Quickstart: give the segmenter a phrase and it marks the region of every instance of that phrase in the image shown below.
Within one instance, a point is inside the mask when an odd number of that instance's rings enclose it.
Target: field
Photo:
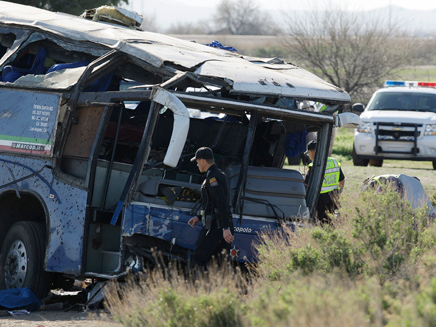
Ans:
[[[412,66],[406,67],[402,69],[398,72],[398,76],[400,80],[423,81],[435,81],[436,79],[436,67],[434,66],[428,66],[422,65],[424,66]]]
[[[362,183],[366,178],[377,175],[392,174],[405,174],[419,178],[430,197],[436,193],[435,172],[432,167],[432,163],[428,161],[413,161],[391,160],[385,160],[382,167],[374,167],[370,166],[364,167],[357,167],[353,166],[351,154],[354,134],[354,129],[345,128],[337,130],[332,156],[341,162],[346,179],[346,192],[343,194],[344,198],[357,198]],[[304,173],[305,166],[289,166],[290,168],[299,170],[300,172]]]
[[[214,267],[206,275],[198,274],[187,276],[175,267],[165,270],[156,269],[123,284],[112,284],[106,303],[112,316],[69,312],[35,312],[28,316],[0,318],[0,326],[136,326],[201,327],[248,326],[297,326],[302,327],[323,326],[436,326],[436,257],[436,226],[426,218],[425,212],[412,212],[394,192],[376,197],[370,194],[361,194],[360,187],[364,179],[374,175],[389,174],[404,174],[419,177],[432,201],[436,202],[436,186],[434,182],[434,171],[430,162],[397,161],[387,159],[381,167],[354,167],[351,158],[353,129],[341,129],[337,131],[332,156],[341,161],[346,180],[340,214],[334,218],[334,226],[315,226],[299,229],[295,232],[286,229],[282,238],[262,234],[255,246],[259,252],[259,263],[250,267],[245,273],[230,266]],[[287,166],[304,174],[306,167],[302,166]]]
[[[352,130],[342,130],[337,133],[333,156],[341,160],[346,178],[346,184],[341,201],[342,207],[339,214],[333,218],[333,224],[308,228],[297,228],[295,232],[286,228],[281,236],[262,234],[255,246],[259,254],[259,262],[244,273],[230,266],[214,267],[206,274],[195,273],[187,276],[175,267],[165,270],[148,271],[143,278],[132,280],[124,286],[113,284],[108,297],[108,307],[115,320],[126,326],[284,326],[310,327],[315,326],[436,326],[436,259],[434,255],[436,248],[436,227],[428,217],[426,211],[413,211],[394,191],[376,196],[371,192],[361,193],[360,187],[364,179],[371,176],[390,173],[411,175],[419,178],[433,201],[435,200],[434,172],[430,162],[386,161],[382,168],[372,167],[354,167],[351,160]],[[305,173],[305,166],[288,166]]]
[[[341,198],[342,207],[332,226],[314,226],[293,231],[286,229],[281,238],[262,234],[255,246],[259,252],[259,263],[250,267],[244,273],[230,266],[214,267],[206,275],[198,274],[187,276],[175,267],[165,270],[155,269],[122,285],[113,283],[106,301],[110,315],[98,316],[94,313],[56,312],[33,312],[28,316],[0,318],[0,326],[96,326],[153,326],[182,327],[269,326],[274,327],[297,326],[301,327],[358,326],[380,327],[385,326],[436,326],[436,257],[436,226],[426,218],[425,212],[412,212],[394,192],[376,196],[361,193],[360,188],[365,179],[374,175],[389,174],[404,174],[419,177],[432,201],[436,202],[436,186],[434,182],[434,171],[430,162],[399,161],[387,160],[382,167],[354,167],[351,158],[353,135],[353,129],[339,129],[336,134],[332,156],[341,162],[346,179],[345,189]],[[306,166],[287,166],[305,173]]]
[[[24,315],[10,316],[7,311],[3,311],[0,316],[0,326],[3,327],[122,327],[121,325],[111,321],[109,316],[106,314],[100,314],[84,312],[78,312],[73,310],[68,312],[60,311],[40,311],[32,312],[28,315]]]

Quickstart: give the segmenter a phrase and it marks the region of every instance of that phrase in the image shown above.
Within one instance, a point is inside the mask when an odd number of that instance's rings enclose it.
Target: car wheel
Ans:
[[[368,159],[363,159],[359,156],[356,153],[354,145],[353,146],[352,157],[353,161],[353,165],[356,166],[367,166],[369,161]]]
[[[369,165],[371,166],[378,167],[382,167],[383,163],[383,159],[370,159],[369,161]]]
[[[432,162],[433,168],[434,169],[436,170],[436,161],[434,161]]]
[[[6,289],[28,287],[34,292],[37,297],[41,298],[47,295],[50,290],[52,275],[44,271],[45,238],[45,232],[42,224],[34,222],[23,221],[14,224],[7,233],[2,246],[0,257],[0,289]]]

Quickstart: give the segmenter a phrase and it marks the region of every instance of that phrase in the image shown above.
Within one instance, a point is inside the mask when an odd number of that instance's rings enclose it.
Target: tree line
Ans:
[[[388,75],[420,58],[419,53],[429,56],[418,41],[402,32],[395,19],[382,17],[371,17],[335,6],[328,1],[321,5],[313,0],[314,9],[310,11],[310,15],[292,12],[282,14],[280,18],[273,18],[253,0],[220,0],[212,20],[198,22],[176,23],[164,32],[173,34],[277,35],[279,40],[275,49],[288,60],[313,72],[330,83],[343,89],[356,99],[367,98],[375,88],[381,85]],[[95,8],[102,5],[117,5],[128,4],[128,0],[17,0],[10,1],[56,11],[61,11],[79,15],[86,9]],[[148,31],[158,30],[154,17],[144,17]],[[265,56],[272,55],[267,51],[259,51],[258,55]],[[237,44],[231,45],[237,48]]]

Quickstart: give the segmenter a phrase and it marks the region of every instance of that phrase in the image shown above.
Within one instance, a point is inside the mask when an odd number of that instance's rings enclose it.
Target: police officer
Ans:
[[[201,173],[206,173],[206,176],[201,187],[201,201],[203,210],[196,216],[190,219],[188,223],[191,227],[195,227],[196,224],[202,221],[203,227],[198,238],[194,255],[194,263],[199,266],[206,266],[212,256],[220,255],[224,249],[228,253],[230,249],[230,243],[234,240],[232,216],[230,210],[228,198],[226,175],[215,165],[213,151],[207,147],[201,147],[196,152],[195,156],[190,161],[196,161]]]
[[[333,158],[328,157],[324,178],[316,210],[318,218],[322,223],[329,223],[330,220],[325,212],[333,213],[339,207],[338,202],[340,193],[343,189],[345,184],[345,177],[341,169],[341,164]],[[308,143],[307,152],[309,157],[313,162],[316,152],[316,141],[312,141]],[[308,165],[309,170],[305,178],[305,184],[308,184],[310,173],[310,169],[313,165],[313,163]]]

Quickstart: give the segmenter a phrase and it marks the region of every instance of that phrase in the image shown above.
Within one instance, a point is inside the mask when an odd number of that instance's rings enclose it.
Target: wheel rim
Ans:
[[[7,288],[15,288],[22,287],[24,283],[25,278],[27,271],[27,252],[25,246],[23,242],[18,240],[13,243],[8,252],[5,264],[5,281]]]

